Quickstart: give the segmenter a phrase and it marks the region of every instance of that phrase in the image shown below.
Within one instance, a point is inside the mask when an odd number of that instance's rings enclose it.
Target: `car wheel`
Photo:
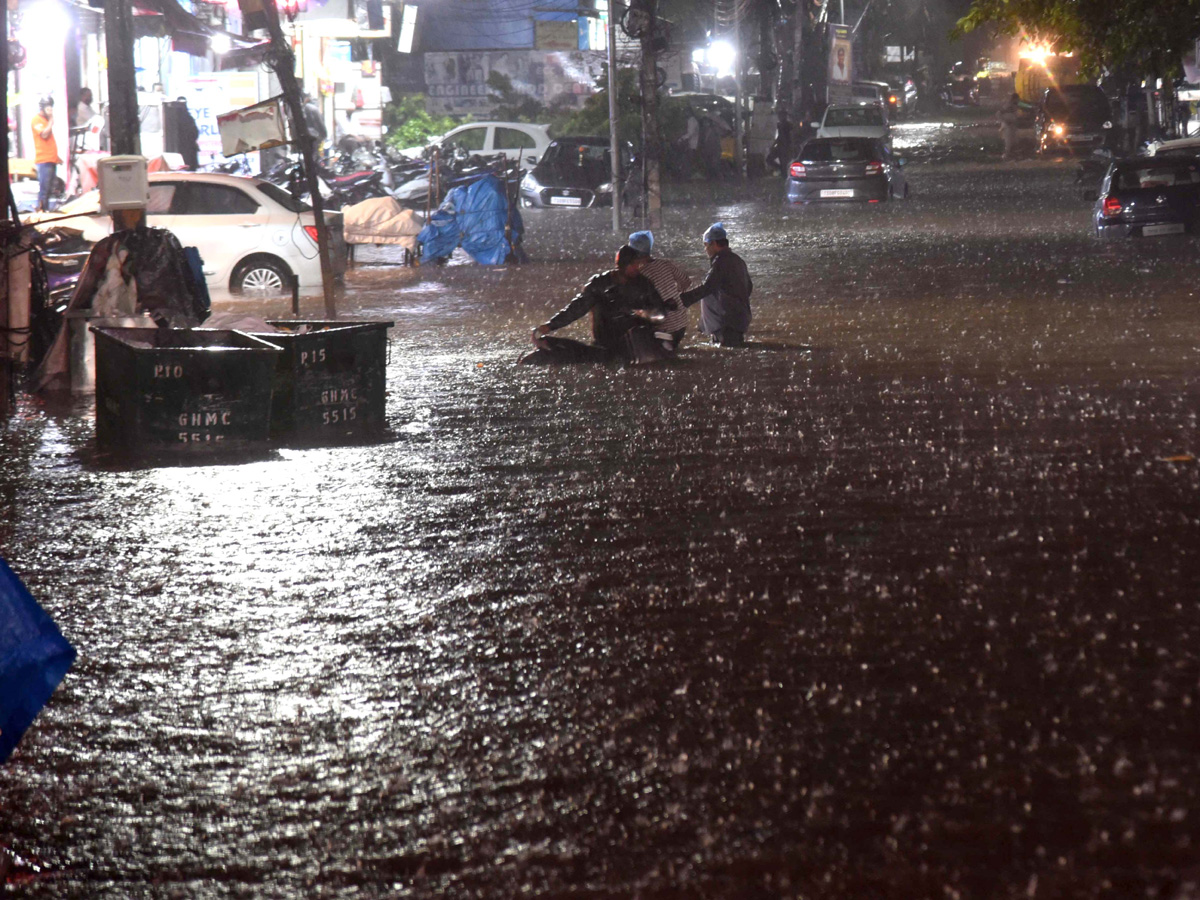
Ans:
[[[235,293],[248,293],[268,295],[278,295],[290,290],[291,271],[281,260],[271,257],[261,256],[251,258],[241,263],[235,270],[231,279],[230,290]]]

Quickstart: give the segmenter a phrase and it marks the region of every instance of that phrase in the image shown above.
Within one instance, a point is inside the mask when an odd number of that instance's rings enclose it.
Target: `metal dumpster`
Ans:
[[[276,368],[271,419],[271,437],[287,442],[303,444],[324,444],[378,437],[385,431],[385,402],[387,343],[387,330],[395,323],[383,320],[272,320],[267,323],[281,330],[271,333],[258,333],[254,335],[282,349]]]
[[[65,315],[68,327],[68,365],[71,393],[87,394],[95,392],[95,346],[94,337],[89,327],[138,328],[156,328],[154,320],[147,314],[128,316],[99,316],[90,309],[68,310]]]
[[[151,453],[168,452],[197,453],[243,449],[268,441],[272,382],[279,349],[251,335],[229,330],[138,328],[93,328],[96,346],[96,432],[99,445]]]

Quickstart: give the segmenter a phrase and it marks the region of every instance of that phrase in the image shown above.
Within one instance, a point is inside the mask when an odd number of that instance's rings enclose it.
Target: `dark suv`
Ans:
[[[1109,145],[1112,126],[1112,111],[1108,100],[1100,89],[1094,85],[1064,85],[1046,90],[1039,105],[1035,123],[1038,151],[1042,153],[1060,151],[1074,152],[1080,150],[1088,152]]]

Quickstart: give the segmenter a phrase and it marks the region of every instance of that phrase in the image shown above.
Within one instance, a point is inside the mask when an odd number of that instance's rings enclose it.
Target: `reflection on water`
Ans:
[[[914,165],[914,201],[877,208],[785,210],[780,181],[695,193],[694,207],[668,206],[657,248],[701,278],[703,226],[721,219],[755,276],[753,345],[740,352],[709,348],[693,336],[680,360],[656,370],[612,367],[517,368],[531,330],[609,260],[616,242],[604,217],[536,210],[526,218],[534,264],[519,269],[362,267],[338,297],[346,314],[393,317],[388,368],[389,441],[369,447],[278,451],[270,460],[133,468],[92,461],[86,404],[57,408],[27,399],[1,437],[0,548],[80,649],[80,661],[0,778],[6,840],[44,856],[57,874],[31,888],[40,897],[221,896],[891,896],[1049,894],[1147,893],[1190,864],[1196,833],[1196,615],[1187,602],[1200,584],[1197,442],[1196,264],[1174,244],[1099,246],[1059,166]]]

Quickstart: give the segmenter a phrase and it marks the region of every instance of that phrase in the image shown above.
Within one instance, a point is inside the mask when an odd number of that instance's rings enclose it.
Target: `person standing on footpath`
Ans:
[[[741,347],[752,317],[749,301],[753,285],[745,262],[729,248],[727,233],[722,223],[713,223],[703,235],[705,251],[710,260],[710,268],[707,276],[700,286],[682,293],[680,298],[686,307],[701,301],[701,331],[710,336],[713,343],[725,347]]]
[[[75,127],[87,127],[96,114],[92,106],[93,100],[93,94],[89,87],[81,89],[79,101],[76,108]]]
[[[691,278],[675,263],[666,259],[652,256],[654,237],[649,230],[629,234],[628,245],[638,252],[640,263],[639,272],[653,284],[666,307],[663,319],[656,326],[654,337],[661,342],[665,351],[673,356],[684,338],[689,317],[681,299],[681,293],[691,287]]]
[[[39,113],[32,120],[31,126],[35,153],[35,161],[39,187],[37,211],[47,211],[58,164],[61,163],[53,130],[53,97],[45,96],[39,102]]]

